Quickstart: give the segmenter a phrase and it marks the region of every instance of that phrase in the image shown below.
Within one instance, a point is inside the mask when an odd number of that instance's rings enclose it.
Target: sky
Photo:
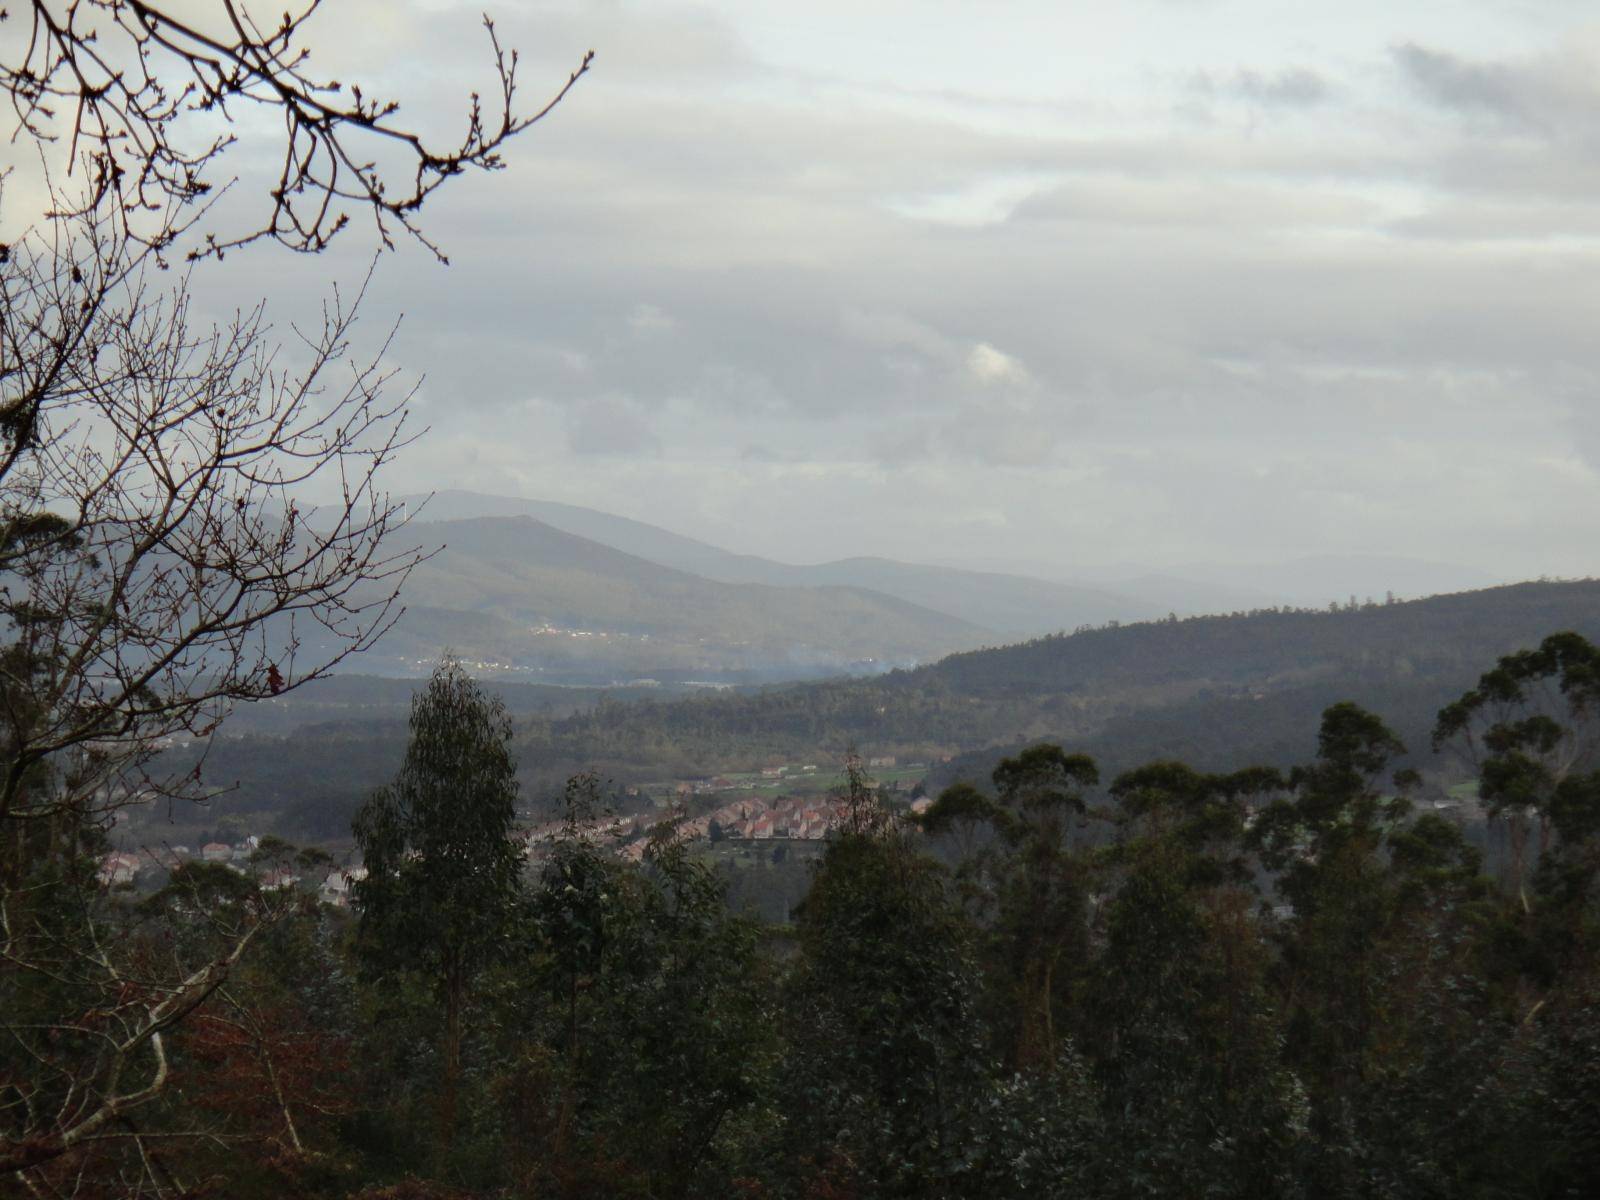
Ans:
[[[1069,576],[1120,564],[1281,561],[1312,554],[1399,555],[1465,564],[1499,578],[1600,574],[1600,20],[1579,0],[1375,3],[1364,0],[1127,0],[1123,3],[939,2],[501,3],[491,5],[503,42],[518,47],[528,102],[538,103],[592,47],[596,64],[553,115],[510,146],[505,171],[456,180],[424,210],[427,230],[452,258],[447,269],[413,246],[381,257],[363,315],[372,342],[401,320],[386,357],[418,384],[414,410],[429,429],[398,466],[396,492],[451,487],[592,505],[742,551],[798,562],[865,554]],[[467,89],[489,83],[480,2],[339,4],[308,27],[322,70],[372,80],[427,129],[456,129]],[[214,303],[257,294],[291,317],[332,281],[359,279],[373,246],[360,228],[318,260],[251,250],[201,281]]]

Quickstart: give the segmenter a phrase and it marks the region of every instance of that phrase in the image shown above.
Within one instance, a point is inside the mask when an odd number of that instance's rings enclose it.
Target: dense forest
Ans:
[[[399,770],[358,811],[354,830],[369,869],[348,911],[274,882],[285,869],[311,875],[327,857],[268,838],[246,871],[190,862],[152,895],[84,888],[103,842],[94,827],[60,828],[19,866],[46,896],[72,885],[83,902],[29,928],[25,951],[42,959],[92,930],[132,947],[149,988],[254,941],[155,1053],[174,1086],[140,1100],[137,1138],[91,1137],[67,1147],[10,1143],[5,1166],[35,1194],[102,1195],[138,1155],[180,1194],[393,1198],[532,1196],[1580,1197],[1600,1181],[1600,648],[1570,632],[1506,657],[1438,712],[1430,736],[1472,764],[1485,817],[1511,849],[1488,868],[1459,821],[1411,800],[1420,781],[1381,718],[1347,701],[1325,709],[1303,763],[1207,771],[1166,759],[1108,776],[1091,757],[1042,742],[999,760],[983,786],[953,784],[915,821],[890,805],[854,759],[839,797],[843,818],[821,851],[792,924],[767,925],[727,904],[727,882],[665,823],[637,862],[624,860],[592,833],[602,794],[593,775],[568,781],[561,825],[523,863],[511,718],[456,666],[442,667],[414,706]],[[12,1037],[49,1070],[38,1086],[9,1085],[0,1115],[65,1103],[106,1054],[124,1053],[130,1074],[157,1068],[88,1022],[64,1031],[13,1020]],[[69,971],[5,976],[8,1014],[61,1011],[79,986]]]

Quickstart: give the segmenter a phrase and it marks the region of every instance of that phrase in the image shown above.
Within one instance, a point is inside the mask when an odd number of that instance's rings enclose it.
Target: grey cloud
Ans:
[[[1230,75],[1204,71],[1196,73],[1191,79],[1188,91],[1203,99],[1233,99],[1268,108],[1309,109],[1327,103],[1335,94],[1335,87],[1327,76],[1311,68],[1297,65],[1265,72],[1254,68],[1239,68]]]
[[[1394,74],[1297,77],[1293,68],[1216,76],[1227,101],[1284,110],[1245,129],[1134,120],[1100,129],[1023,126],[1004,132],[862,101],[812,108],[744,86],[760,66],[741,60],[730,88],[713,67],[720,34],[684,29],[669,81],[600,42],[600,69],[495,177],[451,193],[434,226],[456,265],[444,273],[410,252],[383,261],[368,316],[374,329],[409,307],[395,354],[426,369],[432,434],[416,463],[438,485],[521,479],[526,493],[615,508],[617,494],[666,496],[661,510],[629,514],[703,534],[758,537],[788,554],[914,553],[935,541],[955,556],[993,554],[1002,531],[1063,556],[1226,552],[1230,543],[1302,549],[1307,539],[1467,558],[1487,527],[1534,559],[1539,528],[1563,528],[1562,542],[1600,545],[1596,481],[1575,466],[1574,444],[1600,455],[1583,381],[1600,377],[1597,229],[1587,207],[1600,192],[1600,167],[1541,138],[1462,138],[1415,101],[1352,94]],[[1487,73],[1503,95],[1435,62],[1427,106],[1506,125],[1516,103],[1554,129],[1579,109],[1578,71],[1563,58],[1553,68],[1534,58]],[[1002,179],[1033,193],[1006,218],[962,227],[907,216],[906,197],[958,197]],[[582,14],[567,14],[560,38],[587,41]],[[650,36],[677,37],[669,10]],[[360,260],[323,259],[358,276]]]
[[[1570,372],[1564,389],[1569,397],[1567,423],[1573,446],[1578,456],[1596,476],[1600,479],[1600,370],[1584,372]]]
[[[1413,42],[1395,47],[1391,53],[1407,80],[1425,97],[1442,106],[1462,111],[1488,114],[1516,124],[1537,124],[1534,111],[1528,100],[1526,77],[1503,64],[1472,62],[1446,52],[1429,49]]]
[[[1206,184],[1152,179],[1088,178],[1037,191],[1012,209],[1010,221],[1066,221],[1105,226],[1159,226],[1256,231],[1302,227],[1360,227],[1370,223],[1382,210],[1354,188],[1313,191],[1274,179],[1247,179]]]
[[[661,443],[647,416],[636,402],[619,396],[600,396],[585,400],[568,411],[568,438],[572,451],[585,455],[610,455],[653,454],[659,452]]]
[[[1509,133],[1548,138],[1593,160],[1600,151],[1594,130],[1594,115],[1600,108],[1600,63],[1593,42],[1571,37],[1545,53],[1494,60],[1474,60],[1413,42],[1394,47],[1391,56],[1412,89],[1436,106],[1467,120]]]
[[[1269,74],[1247,69],[1239,70],[1231,86],[1241,96],[1264,105],[1298,108],[1312,107],[1326,102],[1332,96],[1333,88],[1325,76],[1309,68],[1297,66]]]

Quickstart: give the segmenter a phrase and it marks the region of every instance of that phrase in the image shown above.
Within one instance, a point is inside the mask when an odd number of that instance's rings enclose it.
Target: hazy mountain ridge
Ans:
[[[718,582],[779,587],[860,587],[953,616],[975,627],[1010,636],[1032,636],[1115,620],[1136,620],[1165,614],[1172,605],[1109,590],[1012,574],[927,565],[869,556],[853,557],[811,565],[797,565],[753,555],[739,554],[648,524],[596,510],[552,502],[448,491],[411,500],[426,520],[454,520],[525,515],[559,530],[651,562]]]
[[[428,660],[448,648],[468,657],[538,670],[588,663],[598,672],[681,669],[740,670],[907,663],[998,640],[989,630],[892,596],[852,586],[785,587],[717,582],[645,560],[523,516],[478,518],[407,526],[407,540],[421,548],[444,547],[413,571],[403,594],[408,609],[382,643],[379,658]]]
[[[978,567],[909,562],[877,556],[854,556],[811,565],[792,564],[757,555],[735,553],[652,524],[577,505],[451,490],[407,499],[429,521],[495,516],[530,516],[553,527],[655,563],[722,582],[798,586],[851,585],[879,591],[1013,637],[1032,637],[1103,623],[1256,609],[1284,604],[1323,607],[1332,601],[1384,599],[1389,592],[1404,600],[1504,583],[1487,572],[1458,565],[1390,555],[1311,555],[1280,563],[1222,563],[1198,561],[1160,568],[1134,562],[1115,565],[1081,564],[1065,569],[1040,561],[1011,566]]]

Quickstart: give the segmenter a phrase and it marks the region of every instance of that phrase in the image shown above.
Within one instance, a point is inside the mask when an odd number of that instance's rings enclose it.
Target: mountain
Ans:
[[[592,509],[554,502],[487,495],[449,488],[429,495],[414,495],[402,499],[421,521],[437,523],[486,518],[530,517],[550,527],[662,566],[726,582],[769,582],[740,576],[728,577],[723,574],[727,564],[740,562],[744,557],[652,525]]]
[[[496,516],[529,516],[556,528],[652,562],[721,582],[793,586],[855,586],[882,592],[1010,637],[1031,637],[1114,621],[1131,622],[1174,614],[1185,616],[1242,611],[1285,605],[1325,608],[1332,601],[1384,599],[1389,593],[1406,600],[1487,587],[1503,582],[1491,573],[1456,564],[1390,555],[1307,555],[1282,563],[1225,563],[1198,561],[1160,570],[1134,564],[1082,565],[1063,571],[1044,564],[1021,571],[909,563],[880,557],[855,557],[811,565],[795,565],[755,555],[740,554],[643,522],[576,505],[450,490],[406,499],[430,521]]]
[[[1136,620],[1166,614],[1174,606],[1165,600],[1130,596],[1115,591],[1017,575],[906,563],[878,557],[858,557],[811,565],[793,565],[757,556],[738,554],[641,522],[582,507],[552,502],[499,497],[452,490],[407,500],[429,520],[521,516],[531,517],[552,527],[657,564],[724,583],[810,588],[825,587],[864,588],[949,615],[978,628],[1013,637],[1034,636],[1113,621]]]
[[[613,762],[618,777],[644,767],[635,745],[670,746],[675,762],[719,770],[792,754],[827,759],[856,744],[863,752],[925,759],[1052,739],[1095,754],[1116,769],[1157,757],[1175,757],[1214,769],[1262,760],[1285,764],[1311,755],[1318,712],[1336,700],[1353,700],[1392,720],[1412,751],[1426,758],[1433,715],[1504,655],[1569,628],[1600,642],[1600,581],[1525,584],[1336,612],[1265,612],[1126,625],[955,655],[928,666],[875,678],[790,686],[672,703],[645,702],[597,717],[582,713],[526,731],[523,753],[546,760],[556,751]]]
[[[1392,675],[1401,679],[1488,668],[1496,657],[1562,629],[1572,629],[1600,641],[1600,580],[1528,583],[1334,611],[1288,610],[1151,622],[955,655],[899,677],[907,687],[931,680],[967,695],[1007,695],[1057,692],[1114,697],[1132,690],[1231,686],[1260,688],[1331,675]]]
[[[403,590],[407,610],[376,651],[380,659],[423,667],[447,647],[467,659],[532,674],[578,675],[603,680],[614,675],[679,671],[779,673],[916,663],[996,640],[989,631],[955,617],[856,586],[782,587],[718,582],[650,562],[524,516],[411,523],[405,537],[421,548],[444,547],[415,570]]]

